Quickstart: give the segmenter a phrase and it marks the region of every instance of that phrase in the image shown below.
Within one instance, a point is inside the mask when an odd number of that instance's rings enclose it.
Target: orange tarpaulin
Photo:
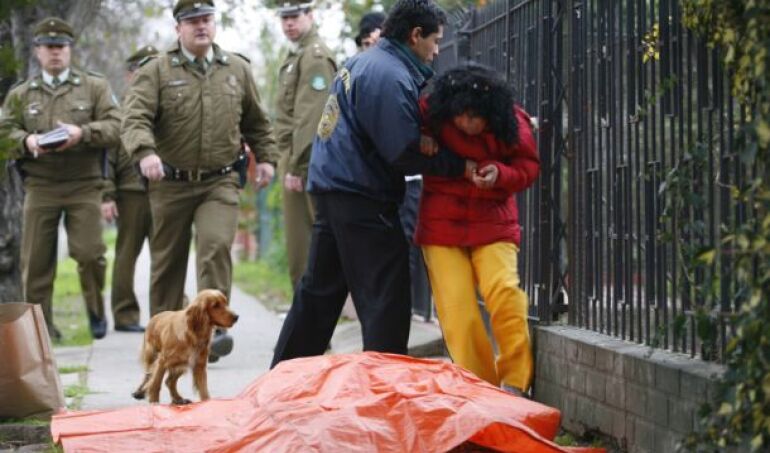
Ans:
[[[140,451],[144,452],[232,452],[239,451],[290,452],[320,451],[337,452],[438,452],[450,450],[466,442],[504,452],[549,452],[602,451],[594,449],[567,449],[551,442],[559,427],[559,414],[557,410],[529,400],[509,395],[450,363],[377,353],[362,353],[297,359],[285,362],[255,381],[236,398],[216,400],[184,406],[143,405],[108,411],[71,412],[55,416],[51,426],[54,441],[63,445],[65,451],[93,452]]]

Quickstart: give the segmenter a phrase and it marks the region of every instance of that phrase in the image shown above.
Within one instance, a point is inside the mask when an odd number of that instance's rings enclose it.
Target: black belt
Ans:
[[[229,174],[234,170],[234,166],[238,161],[215,170],[205,171],[180,170],[166,163],[163,163],[164,177],[165,180],[173,181],[192,182],[198,182],[207,180],[214,177],[223,176]]]

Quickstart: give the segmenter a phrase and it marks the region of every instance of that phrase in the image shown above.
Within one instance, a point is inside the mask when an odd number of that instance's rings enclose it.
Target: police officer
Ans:
[[[144,328],[140,324],[140,311],[134,288],[134,277],[136,262],[145,240],[150,238],[152,225],[149,201],[145,187],[129,156],[121,146],[109,150],[108,178],[105,185],[102,207],[102,216],[109,223],[117,222],[117,238],[112,281],[111,302],[116,331],[133,332],[143,332]],[[134,73],[141,63],[158,52],[154,46],[149,45],[141,48],[126,60],[126,83],[130,83]]]
[[[41,304],[51,337],[56,341],[61,335],[54,325],[51,301],[57,262],[56,249],[59,222],[63,217],[68,239],[69,253],[76,261],[93,337],[99,339],[106,335],[103,290],[106,266],[100,211],[103,163],[106,148],[117,146],[119,138],[119,119],[117,105],[107,81],[99,75],[71,67],[71,50],[74,39],[73,28],[60,18],[50,17],[37,24],[34,29],[34,52],[42,71],[9,92],[3,110],[2,127],[10,129],[10,138],[19,143],[13,154],[25,178],[24,185],[26,193],[24,204],[21,260],[24,296],[27,302]],[[40,135],[57,128],[66,131],[64,143],[54,145]]]
[[[178,41],[169,51],[148,59],[138,70],[126,96],[121,136],[126,150],[139,165],[142,175],[149,180],[149,194],[153,223],[151,246],[152,268],[150,301],[152,314],[182,308],[185,278],[193,225],[195,229],[198,289],[218,289],[229,295],[232,277],[231,248],[237,228],[239,176],[235,171],[239,160],[242,138],[257,157],[256,174],[258,188],[267,185],[274,175],[274,165],[277,159],[272,129],[261,106],[249,61],[243,57],[223,50],[213,42],[216,32],[214,1],[178,0],[173,9]],[[222,334],[212,345],[212,350],[218,357],[230,351],[232,340]]]
[[[327,97],[330,84],[336,70],[336,64],[331,52],[321,40],[314,22],[311,4],[298,0],[282,2],[278,9],[284,35],[292,42],[292,47],[281,67],[279,75],[279,91],[277,97],[276,137],[281,155],[280,170],[283,180],[283,197],[285,236],[290,277],[295,287],[305,269],[307,260],[313,221],[313,209],[309,195],[304,191],[314,135]]]

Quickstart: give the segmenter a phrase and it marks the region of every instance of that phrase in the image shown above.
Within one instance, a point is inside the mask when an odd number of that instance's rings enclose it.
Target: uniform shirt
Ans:
[[[204,59],[205,69],[208,69],[214,57],[213,47],[210,47]],[[191,62],[195,62],[196,56],[187,50],[184,46],[180,46],[180,49],[183,55]]]
[[[276,136],[280,153],[286,157],[287,163],[286,172],[306,178],[311,152],[313,140],[336,68],[336,64],[331,52],[323,43],[318,35],[316,26],[314,24],[309,31],[297,42],[284,61],[279,72],[279,89],[276,99]]]
[[[45,83],[42,73],[20,84],[11,90],[6,98],[0,123],[0,127],[9,131],[9,138],[18,144],[11,152],[11,158],[19,160],[22,168],[30,181],[65,181],[101,178],[103,170],[103,154],[106,149],[118,145],[120,121],[117,104],[107,81],[97,74],[87,73],[75,68],[70,68],[70,73],[56,89]],[[30,133],[45,133],[57,127],[57,121],[81,126],[82,138],[80,143],[64,151],[45,153],[36,158],[27,153],[25,139]]]
[[[69,68],[66,68],[62,73],[57,76],[54,76],[44,70],[42,72],[42,76],[43,80],[47,85],[51,87],[55,87],[54,82],[54,78],[58,78],[60,84],[68,79],[70,72]]]
[[[151,154],[157,154],[163,161],[180,170],[205,172],[219,169],[233,163],[240,152],[242,137],[254,152],[258,162],[275,163],[277,159],[272,130],[266,115],[259,104],[259,98],[249,62],[241,56],[227,52],[214,45],[211,66],[205,75],[198,71],[183,53],[178,44],[166,53],[150,59],[138,69],[126,96],[121,136],[126,150],[135,162]]]

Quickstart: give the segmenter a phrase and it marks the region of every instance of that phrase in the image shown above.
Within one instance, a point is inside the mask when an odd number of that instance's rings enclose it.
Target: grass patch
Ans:
[[[554,440],[555,443],[560,446],[574,446],[578,445],[577,441],[574,436],[570,433],[565,433],[557,436]]]
[[[75,365],[73,366],[60,366],[58,369],[59,374],[70,374],[84,372],[88,371],[88,367],[85,365]]]
[[[287,271],[280,266],[274,266],[268,259],[258,261],[246,261],[235,263],[233,276],[236,286],[245,292],[257,298],[267,309],[274,310],[278,307],[289,303],[292,295],[292,288]]]
[[[64,392],[64,396],[67,398],[71,398],[72,400],[67,406],[68,409],[73,410],[77,410],[81,409],[83,398],[87,395],[91,393],[90,389],[87,386],[79,384],[75,384],[65,387]]]
[[[31,426],[46,426],[50,424],[50,420],[42,418],[37,418],[31,417],[22,419],[14,418],[0,419],[0,424],[15,424]],[[4,439],[0,438],[0,442]]]
[[[64,390],[64,396],[68,398],[81,398],[85,396],[90,393],[89,387],[79,384],[72,384],[74,385],[67,386]]]
[[[53,309],[54,323],[62,334],[62,340],[54,344],[57,346],[81,346],[90,345],[93,340],[91,336],[77,268],[77,264],[71,257],[60,257],[57,267],[56,277],[54,282],[53,301]],[[108,228],[104,230],[103,237],[107,250],[106,254],[107,264],[105,288],[110,287],[112,270],[117,232],[116,228]]]

